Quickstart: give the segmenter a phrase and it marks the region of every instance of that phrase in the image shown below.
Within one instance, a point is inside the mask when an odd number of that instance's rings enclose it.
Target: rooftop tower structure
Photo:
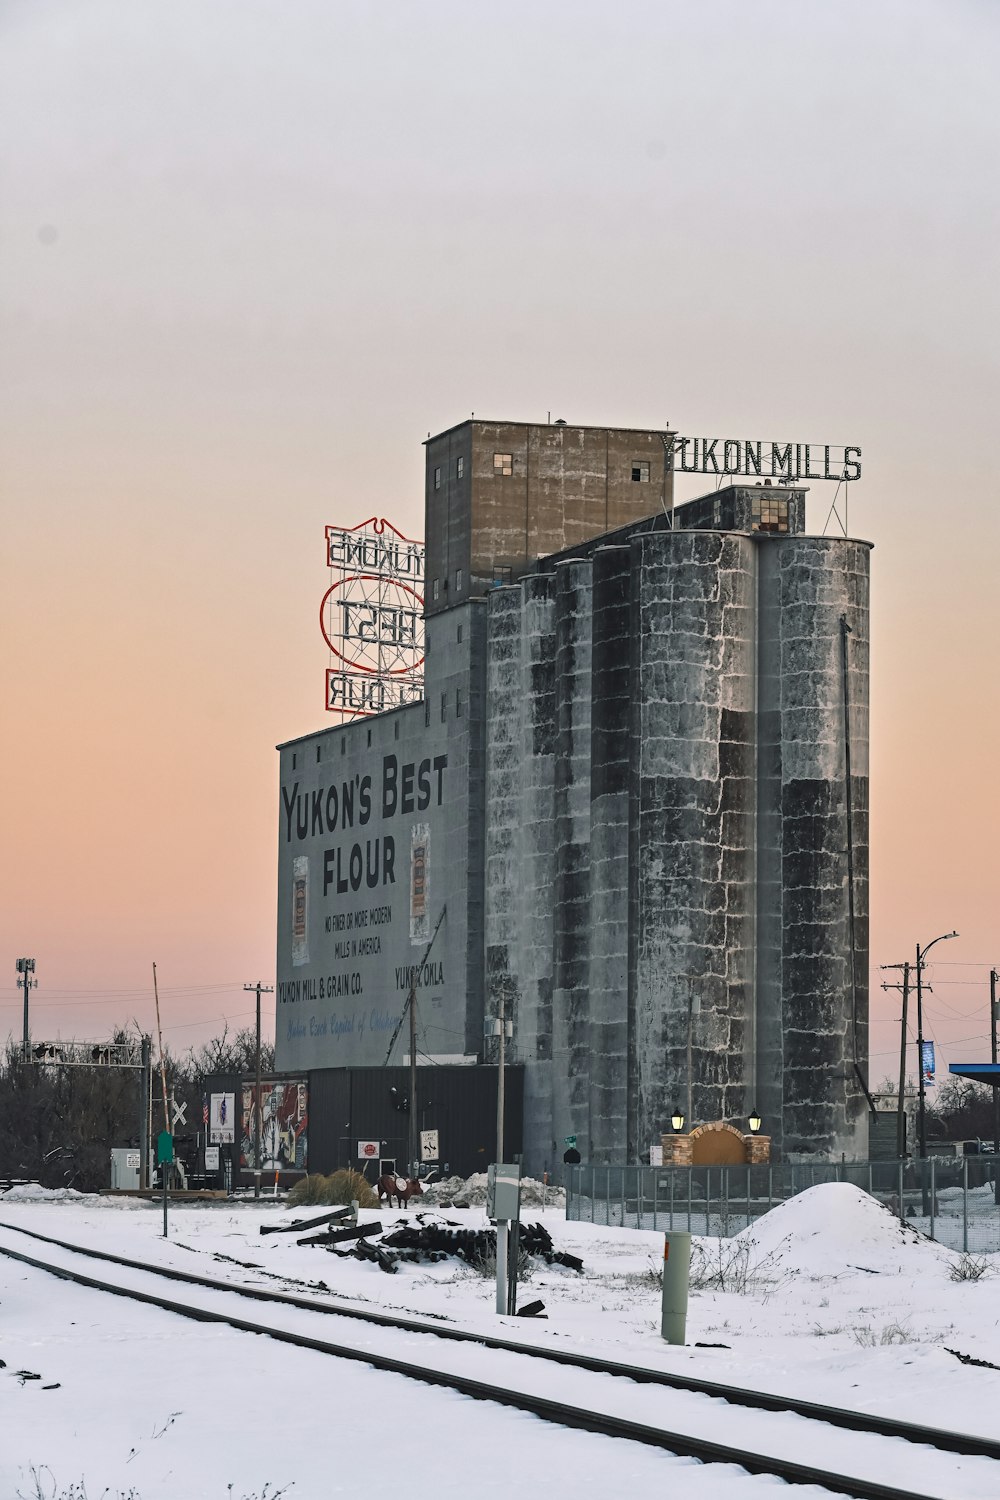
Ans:
[[[667,463],[666,431],[571,425],[561,421],[547,424],[469,420],[426,440],[425,525],[425,613],[428,617],[519,577],[540,557],[559,552],[657,512],[669,514],[673,504],[673,474]]]

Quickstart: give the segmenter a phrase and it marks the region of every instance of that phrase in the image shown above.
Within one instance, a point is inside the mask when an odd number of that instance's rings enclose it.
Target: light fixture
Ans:
[[[671,1124],[675,1133],[680,1133],[684,1128],[686,1118],[682,1110],[676,1108],[671,1117]]]
[[[762,1118],[755,1107],[751,1112],[748,1119],[749,1132],[754,1135],[758,1134],[762,1125]]]

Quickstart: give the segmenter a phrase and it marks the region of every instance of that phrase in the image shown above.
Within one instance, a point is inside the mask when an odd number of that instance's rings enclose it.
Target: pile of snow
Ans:
[[[947,1258],[948,1251],[902,1222],[875,1198],[850,1183],[828,1183],[812,1187],[776,1207],[734,1238],[749,1247],[754,1261],[767,1260],[776,1270],[799,1271],[818,1276],[834,1275],[859,1269],[880,1272],[896,1272],[915,1255]]]
[[[37,1183],[16,1185],[0,1195],[4,1203],[15,1202],[39,1202],[80,1201],[89,1196],[71,1188],[46,1189]]]
[[[487,1173],[476,1173],[465,1180],[457,1175],[432,1183],[424,1189],[422,1203],[444,1207],[463,1208],[484,1206],[487,1198]],[[565,1191],[560,1187],[545,1184],[535,1178],[521,1178],[521,1208],[549,1207],[561,1210],[565,1208]]]
[[[424,1188],[422,1203],[458,1208],[484,1205],[486,1200],[487,1180],[487,1173],[477,1173],[466,1179],[456,1175],[435,1182]]]
[[[105,1195],[83,1192],[70,1188],[46,1188],[36,1183],[22,1183],[0,1192],[0,1204],[6,1206],[14,1203],[45,1204],[73,1203],[82,1206],[97,1206],[121,1212],[142,1211],[159,1206],[158,1200],[121,1195]]]

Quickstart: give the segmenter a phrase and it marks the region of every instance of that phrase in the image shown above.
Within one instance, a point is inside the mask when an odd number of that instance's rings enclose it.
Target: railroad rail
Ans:
[[[501,1386],[464,1375],[262,1323],[153,1292],[123,1286],[30,1255],[0,1242],[0,1254],[42,1271],[86,1287],[154,1306],[200,1322],[214,1323],[450,1389],[470,1397],[512,1407],[556,1424],[638,1442],[703,1462],[736,1465],[753,1474],[773,1475],[793,1484],[811,1484],[862,1500],[933,1500],[930,1496],[676,1431],[670,1431],[608,1413]],[[733,1386],[563,1350],[556,1350],[436,1322],[398,1317],[345,1303],[329,1303],[261,1288],[255,1288],[151,1264],[83,1246],[0,1221],[0,1230],[26,1237],[82,1257],[232,1297],[239,1297],[466,1343],[581,1369],[723,1400],[731,1404],[796,1415],[813,1422],[1000,1463],[1000,1442]]]

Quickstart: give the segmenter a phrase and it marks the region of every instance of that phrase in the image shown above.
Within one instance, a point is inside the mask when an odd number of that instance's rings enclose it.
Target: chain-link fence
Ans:
[[[686,1229],[699,1235],[730,1236],[745,1228],[776,1205],[819,1183],[848,1181],[870,1194],[906,1223],[953,1249],[977,1253],[1000,1253],[1000,1159],[992,1156],[880,1162],[787,1163],[778,1165],[667,1167],[577,1166],[567,1168],[566,1218],[639,1229]]]

